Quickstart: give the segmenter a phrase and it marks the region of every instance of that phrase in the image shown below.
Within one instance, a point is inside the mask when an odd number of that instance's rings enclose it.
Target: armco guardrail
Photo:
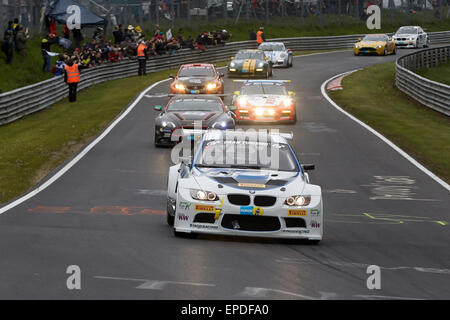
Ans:
[[[441,63],[446,63],[450,62],[450,46],[445,46],[441,47],[433,48],[418,51],[404,56],[396,60],[396,86],[402,91],[417,101],[426,106],[444,114],[450,117],[450,86],[424,78],[413,72],[418,68],[433,67]]]
[[[24,116],[48,107],[67,96],[68,92],[67,87],[60,76],[8,92],[0,94],[0,125],[12,122]],[[203,62],[210,62],[226,60],[238,50],[246,48],[256,48],[255,41],[229,42],[225,46],[211,47],[204,52],[189,50],[181,50],[173,55],[151,57],[147,62],[147,72],[152,72],[170,69],[184,63]],[[356,40],[364,35],[350,35],[348,36],[313,37],[269,39],[273,41],[283,41],[287,47],[295,51],[323,50],[351,48]],[[103,65],[82,72],[79,90],[105,81],[137,75],[137,60],[127,60],[120,62]],[[429,34],[432,43],[450,42],[450,31],[438,32]]]

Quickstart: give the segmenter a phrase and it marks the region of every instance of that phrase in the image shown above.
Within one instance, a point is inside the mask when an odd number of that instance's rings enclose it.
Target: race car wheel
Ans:
[[[387,54],[387,48],[385,47],[383,54],[383,56],[386,56]]]
[[[318,245],[319,244],[321,240],[308,240],[308,244],[313,245]]]
[[[174,224],[174,216],[173,216],[168,213],[166,213],[167,218],[167,222],[169,226],[173,226]]]
[[[392,53],[394,55],[398,54],[397,53],[397,47],[394,47],[394,49]]]
[[[426,48],[430,47],[429,46],[429,39],[427,38],[425,43],[423,47]]]
[[[268,79],[270,75],[269,70],[268,68],[266,72],[265,78]]]
[[[289,63],[288,62],[288,67],[292,67],[293,65],[293,57],[291,57]]]

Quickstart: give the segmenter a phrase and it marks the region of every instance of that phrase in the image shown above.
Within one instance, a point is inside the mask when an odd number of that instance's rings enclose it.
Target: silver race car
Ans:
[[[265,55],[272,63],[273,67],[292,67],[293,63],[293,53],[290,49],[286,49],[284,44],[281,42],[264,42],[259,45],[258,49],[263,51]]]
[[[429,46],[430,41],[427,34],[420,26],[401,26],[397,31],[392,38],[394,40],[396,47],[401,48],[417,48],[422,47],[424,48]]]
[[[167,219],[169,225],[173,225],[175,235],[179,236],[202,233],[229,235],[300,239],[305,239],[317,244],[322,239],[323,229],[323,215],[322,194],[320,186],[310,183],[307,171],[314,169],[314,165],[301,165],[287,139],[293,138],[291,134],[272,133],[258,134],[240,131],[207,130],[202,133],[200,139],[189,139],[197,142],[197,150],[192,158],[183,153],[182,162],[170,168],[168,182]]]

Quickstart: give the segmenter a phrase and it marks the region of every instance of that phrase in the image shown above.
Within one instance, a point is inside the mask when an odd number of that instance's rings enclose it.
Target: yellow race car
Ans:
[[[378,55],[396,54],[396,46],[394,41],[386,34],[370,34],[365,36],[362,40],[358,38],[358,42],[354,44],[353,52],[355,56],[360,54],[367,55],[373,54]]]

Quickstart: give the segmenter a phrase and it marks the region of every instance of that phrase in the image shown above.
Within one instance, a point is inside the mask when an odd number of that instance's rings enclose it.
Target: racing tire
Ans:
[[[425,44],[423,46],[424,48],[428,48],[429,47],[429,43],[430,43],[429,39],[427,37],[427,40]]]
[[[394,47],[394,49],[392,53],[392,55],[396,55],[397,53],[397,47]]]
[[[267,80],[270,76],[269,70],[267,69],[265,77]]]
[[[312,245],[317,245],[319,244],[321,240],[307,240],[307,244]]]
[[[385,47],[383,54],[383,56],[386,56],[387,54],[387,48]]]
[[[270,77],[273,76],[273,67],[271,67],[270,70]]]
[[[175,228],[173,230],[174,236],[178,238],[193,239],[197,238],[197,234],[195,233],[189,233],[181,232],[177,232]]]
[[[293,67],[293,57],[291,57],[290,60],[289,64],[288,62],[288,67]]]
[[[173,226],[174,225],[174,221],[175,217],[170,215],[169,213],[166,213],[167,223],[169,226]]]

